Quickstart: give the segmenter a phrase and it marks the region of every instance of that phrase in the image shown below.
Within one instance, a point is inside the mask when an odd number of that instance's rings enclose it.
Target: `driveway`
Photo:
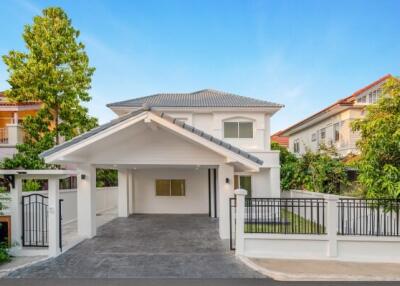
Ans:
[[[228,246],[219,239],[217,222],[204,215],[138,215],[127,218],[117,218],[99,228],[96,238],[86,240],[58,257],[36,265],[11,273],[8,277],[33,278],[261,278],[265,277],[250,269],[234,257],[234,253],[230,251]]]

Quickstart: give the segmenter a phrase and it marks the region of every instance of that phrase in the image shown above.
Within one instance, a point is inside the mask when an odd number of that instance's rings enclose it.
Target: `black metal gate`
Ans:
[[[229,216],[230,222],[230,248],[231,250],[235,250],[235,246],[236,230],[236,198],[230,198],[229,201],[229,208],[230,218]]]
[[[22,197],[22,246],[27,247],[48,247],[48,197],[40,194],[31,194]],[[59,247],[62,248],[62,224],[61,205],[63,200],[60,199],[59,202],[59,229],[60,243]]]

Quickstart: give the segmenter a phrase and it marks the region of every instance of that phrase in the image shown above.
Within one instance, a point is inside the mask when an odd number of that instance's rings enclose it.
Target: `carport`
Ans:
[[[96,237],[86,240],[54,259],[11,273],[10,277],[27,278],[182,278],[258,278],[263,277],[240,262],[219,237],[217,221],[205,215],[175,214],[136,214],[125,218],[117,218],[99,228]]]
[[[47,163],[76,165],[78,172],[78,190],[77,194],[78,212],[78,234],[84,238],[93,238],[97,235],[95,190],[96,182],[96,168],[110,168],[118,170],[118,216],[123,219],[131,215],[150,214],[201,214],[218,218],[218,231],[220,239],[228,239],[230,235],[229,222],[229,198],[233,197],[234,172],[257,172],[264,161],[201,131],[156,111],[142,108],[121,117],[51,149],[41,154]],[[157,232],[153,225],[148,225],[149,231]],[[179,189],[173,189],[178,181]],[[185,224],[188,228],[191,224]]]

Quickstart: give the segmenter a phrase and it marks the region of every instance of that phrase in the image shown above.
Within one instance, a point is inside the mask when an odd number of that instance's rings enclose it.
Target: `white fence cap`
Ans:
[[[239,195],[243,195],[243,196],[247,195],[248,191],[247,193],[247,190],[243,189],[235,189],[234,192],[234,194]]]

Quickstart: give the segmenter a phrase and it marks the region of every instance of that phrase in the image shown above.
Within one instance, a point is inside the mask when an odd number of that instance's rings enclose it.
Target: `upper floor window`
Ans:
[[[311,137],[311,141],[314,142],[317,140],[317,136],[316,133],[312,133]]]
[[[381,93],[381,89],[377,89],[372,91],[371,91],[359,97],[357,100],[358,103],[368,104],[372,104],[374,103],[378,100]]]
[[[326,130],[327,129],[324,128],[320,129],[320,137],[321,141],[325,140],[326,134]]]
[[[334,135],[333,133],[334,141],[337,142],[338,142],[340,138],[340,123],[335,123],[333,126],[333,131]]]
[[[240,122],[224,122],[224,138],[253,138],[253,123],[251,122],[244,122],[238,121]]]
[[[294,142],[293,148],[293,152],[296,153],[300,153],[300,144],[299,139],[296,139]]]
[[[361,96],[360,99],[359,97],[357,101],[359,102],[357,103],[366,103],[367,102],[367,98],[365,94],[364,96]]]

